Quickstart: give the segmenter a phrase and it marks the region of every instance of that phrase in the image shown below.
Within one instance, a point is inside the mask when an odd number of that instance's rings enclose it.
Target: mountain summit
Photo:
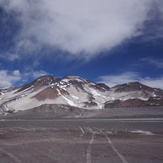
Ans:
[[[56,78],[50,75],[48,76],[43,76],[37,79],[32,82],[19,87],[4,89],[0,90],[0,113],[3,114],[11,112],[16,112],[20,110],[26,110],[46,104],[56,104],[60,105],[60,104],[79,108],[88,109],[101,109],[113,107],[125,107],[132,106],[130,107],[143,106],[149,106],[163,105],[163,90],[146,86],[138,82],[134,82],[125,84],[118,85],[111,88],[106,85],[102,83],[96,83],[80,77],[72,75],[68,75],[62,78]]]

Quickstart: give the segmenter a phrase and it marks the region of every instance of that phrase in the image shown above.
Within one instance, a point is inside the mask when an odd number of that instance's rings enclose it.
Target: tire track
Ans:
[[[94,141],[95,134],[93,133],[92,132],[92,136],[89,142],[89,145],[87,149],[86,162],[87,163],[91,163],[92,161],[92,157],[91,153],[92,149],[92,145]]]
[[[11,159],[17,163],[22,163],[21,160],[19,160],[16,156],[9,152],[8,152],[2,148],[0,146],[0,151],[1,151],[8,155]]]
[[[95,128],[97,129],[99,134],[103,134],[107,140],[113,151],[117,154],[120,159],[121,159],[122,163],[128,163],[128,162],[125,158],[117,149],[114,145],[111,140],[103,130],[101,129]],[[112,132],[113,131],[109,132],[112,133]]]
[[[105,136],[107,140],[113,151],[117,154],[120,159],[121,159],[122,163],[128,163],[128,162],[125,158],[117,149],[114,145],[109,137],[104,133]]]

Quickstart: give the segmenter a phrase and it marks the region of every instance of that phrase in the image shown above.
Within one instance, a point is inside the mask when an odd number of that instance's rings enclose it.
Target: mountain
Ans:
[[[62,78],[56,78],[50,75],[48,76],[43,76],[37,79],[32,82],[19,87],[16,87],[5,89],[0,90],[0,114],[4,114],[8,113],[17,112],[21,110],[26,110],[41,106],[46,104],[52,105],[52,104],[65,106],[69,106],[82,109],[90,109],[88,110],[100,109],[116,107],[126,107],[149,106],[163,105],[163,90],[146,86],[138,82],[134,82],[125,84],[118,85],[111,88],[106,85],[102,83],[96,83],[82,78],[78,76],[68,75]]]

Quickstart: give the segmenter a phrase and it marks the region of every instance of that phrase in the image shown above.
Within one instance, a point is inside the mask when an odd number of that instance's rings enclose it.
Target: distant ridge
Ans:
[[[134,82],[117,85],[111,88],[103,83],[96,83],[80,77],[72,75],[68,75],[62,78],[57,78],[49,75],[47,76],[43,76],[37,79],[32,82],[19,87],[4,89],[0,90],[0,114],[5,114],[15,112],[22,110],[26,110],[41,106],[45,104],[65,105],[77,108],[94,110],[95,109],[103,109],[119,107],[128,107],[151,106],[163,106],[163,90],[156,88],[152,88],[142,84],[138,82]]]

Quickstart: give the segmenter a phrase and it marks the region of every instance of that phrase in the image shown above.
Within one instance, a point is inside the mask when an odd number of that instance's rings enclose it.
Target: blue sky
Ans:
[[[38,78],[39,76],[51,74],[55,77],[62,77],[69,74],[77,75],[95,82],[103,82],[111,86],[134,81],[138,81],[152,87],[163,88],[163,0],[105,0],[51,0],[0,0],[0,88],[4,88],[14,86],[19,86]]]

